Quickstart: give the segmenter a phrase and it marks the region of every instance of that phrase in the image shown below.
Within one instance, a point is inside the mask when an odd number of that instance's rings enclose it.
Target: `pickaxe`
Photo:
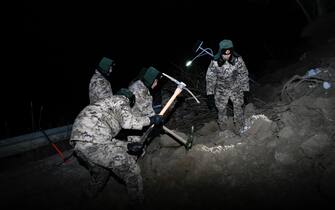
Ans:
[[[163,126],[164,131],[168,133],[174,137],[177,141],[183,145],[184,145],[185,149],[188,150],[192,147],[193,141],[194,126],[191,127],[191,133],[188,138],[187,140],[186,140],[171,130],[165,126]]]
[[[174,93],[166,104],[160,112],[159,115],[164,115],[167,110],[171,105],[176,98],[182,91],[183,90],[185,90],[190,93],[192,97],[196,100],[197,103],[201,103],[200,102],[192,92],[187,88],[185,83],[181,82],[170,76],[164,73],[161,74],[177,84],[177,87]],[[190,138],[187,140],[183,139],[183,138],[176,134],[171,130],[163,126],[163,129],[170,134],[175,137],[178,141],[184,145],[186,149],[190,149],[192,145],[193,141],[193,125],[192,128]],[[140,150],[144,150],[147,145],[147,138],[153,129],[155,125],[151,125],[143,135],[139,143],[141,146]],[[144,155],[144,153],[142,153],[142,158]],[[130,147],[127,148],[130,150]],[[138,149],[137,147],[136,150]]]

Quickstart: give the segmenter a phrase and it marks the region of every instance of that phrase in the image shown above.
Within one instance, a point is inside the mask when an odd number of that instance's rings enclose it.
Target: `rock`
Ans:
[[[328,147],[330,147],[332,143],[329,138],[326,134],[318,133],[308,139],[307,141],[303,142],[300,146],[303,151],[305,155],[311,158],[320,155],[322,155]]]
[[[283,113],[280,116],[280,121],[284,123],[285,126],[289,126],[290,127],[294,130],[298,130],[301,126],[299,121],[296,115],[294,115],[296,114],[289,111],[287,111]]]
[[[231,138],[236,136],[236,135],[233,131],[229,130],[224,130],[226,131],[221,131],[218,133],[219,137],[224,138]]]
[[[298,138],[292,138],[288,139],[282,138],[283,139],[278,138],[276,142],[277,142],[275,147],[274,150],[274,157],[277,162],[286,165],[290,165],[295,164],[299,161],[305,157],[301,150],[299,146],[299,142],[302,140]]]
[[[248,118],[252,116],[253,115],[255,115],[255,108],[253,104],[254,103],[250,103],[246,105],[244,111],[245,118]]]
[[[280,138],[285,138],[287,139],[295,136],[296,134],[296,132],[292,129],[293,128],[289,126],[285,126],[284,128],[279,131],[278,136]]]
[[[272,130],[272,121],[268,119],[265,115],[253,115],[253,116],[247,119],[244,128],[243,127],[242,132],[243,136],[245,136],[249,139],[253,139],[254,141],[261,142],[265,139],[273,135]]]

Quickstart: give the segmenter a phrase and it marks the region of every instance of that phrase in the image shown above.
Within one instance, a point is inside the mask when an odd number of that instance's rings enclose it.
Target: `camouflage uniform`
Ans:
[[[145,116],[149,117],[155,115],[155,112],[153,108],[152,103],[153,99],[148,89],[141,80],[137,80],[129,86],[129,90],[135,95],[136,99],[135,104],[132,108],[132,113],[133,111],[134,115],[143,117]],[[134,142],[138,142],[140,140],[141,136],[128,136],[128,141]]]
[[[137,80],[129,86],[129,90],[135,94],[136,100],[134,107],[132,109],[133,112],[137,114],[140,114],[140,116],[152,116],[155,114],[154,110],[152,106],[152,101],[153,99],[150,93],[148,88],[145,86],[141,80]]]
[[[150,66],[149,68],[144,68],[140,71],[138,79],[129,86],[129,90],[135,95],[136,101],[135,99],[135,104],[132,109],[133,113],[137,116],[138,116],[145,117],[143,116],[150,117],[156,114],[153,108],[153,98],[149,90],[151,87],[155,79],[158,79],[160,72],[156,69],[154,67]],[[128,141],[135,142],[136,142],[140,141],[141,137],[142,136],[138,136],[132,135],[134,136],[128,136]]]
[[[74,150],[81,158],[84,157],[88,163],[91,174],[91,180],[89,188],[88,196],[92,197],[96,196],[98,192],[102,190],[109,177],[109,172],[111,171],[125,181],[130,199],[135,202],[141,202],[143,199],[143,185],[139,167],[136,163],[135,156],[132,156],[127,153],[127,143],[114,138],[122,129],[135,129],[139,130],[151,123],[149,117],[135,117],[131,111],[128,100],[125,96],[115,95],[115,96],[103,99],[84,108],[77,117],[73,125],[70,141],[70,145],[74,146]]]
[[[92,104],[103,98],[109,97],[113,95],[113,94],[110,82],[97,70],[95,70],[95,74],[92,77],[90,81],[89,88],[89,94],[90,104]]]
[[[227,116],[226,113],[226,106],[230,98],[232,102],[234,107],[234,120],[237,131],[243,126],[244,121],[244,117],[242,107],[244,100],[243,91],[249,91],[249,84],[248,71],[242,57],[233,57],[234,60],[233,63],[226,61],[220,68],[217,61],[212,60],[208,68],[206,75],[206,87],[207,95],[214,94],[215,100],[215,104],[218,110],[218,122],[220,130],[222,131],[226,129]]]

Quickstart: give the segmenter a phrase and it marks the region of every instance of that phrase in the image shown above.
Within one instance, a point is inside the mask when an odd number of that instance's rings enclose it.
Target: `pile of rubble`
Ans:
[[[318,68],[302,76],[295,76],[288,80],[282,88],[281,98],[271,103],[258,101],[245,107],[247,120],[240,136],[237,136],[229,129],[220,136],[214,115],[209,115],[206,107],[184,103],[178,110],[183,117],[179,119],[184,128],[196,124],[196,129],[192,148],[188,151],[168,135],[162,135],[152,141],[144,160],[140,161],[148,197],[153,206],[166,204],[166,210],[172,207],[197,208],[213,208],[221,205],[226,208],[247,207],[252,205],[269,208],[291,205],[292,207],[316,205],[320,207],[329,205],[335,197],[335,181],[331,178],[335,176],[335,111],[334,107],[335,103],[334,78],[335,72],[333,67],[334,61],[330,59],[327,67]],[[186,139],[188,135],[187,129],[176,129],[177,133]],[[234,125],[230,117],[230,129]]]

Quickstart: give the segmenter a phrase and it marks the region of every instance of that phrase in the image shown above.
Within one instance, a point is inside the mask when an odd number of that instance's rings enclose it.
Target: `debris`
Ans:
[[[205,145],[198,145],[195,149],[195,150],[207,152],[215,154],[223,152],[234,148],[235,146],[236,145],[231,145],[223,146],[219,145],[217,146],[209,147]],[[243,143],[241,143],[236,144],[239,145]]]
[[[325,89],[329,89],[331,87],[331,83],[325,81],[324,83],[323,81],[323,88]]]

